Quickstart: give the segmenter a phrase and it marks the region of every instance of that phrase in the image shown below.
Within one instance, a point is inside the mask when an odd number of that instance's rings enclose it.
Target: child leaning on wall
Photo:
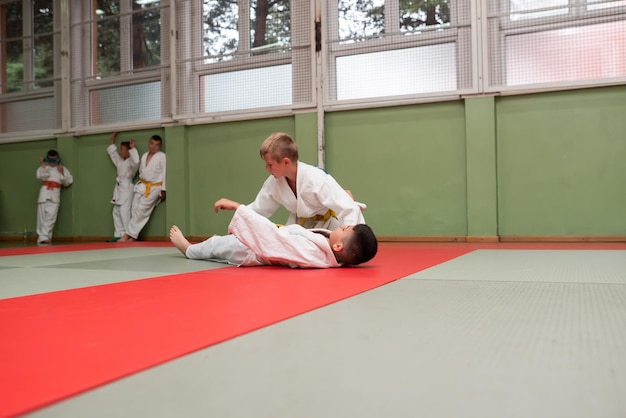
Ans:
[[[43,182],[41,186],[38,198],[37,219],[37,231],[38,237],[37,242],[40,244],[47,244],[51,243],[52,236],[57,217],[60,204],[61,188],[70,186],[73,182],[73,178],[69,170],[61,164],[60,156],[56,150],[49,150],[45,158],[40,156],[40,166],[37,170],[36,175],[37,179]]]
[[[121,142],[118,149],[115,144],[117,133],[113,132],[111,135],[109,145],[106,150],[117,170],[116,181],[111,202],[113,206],[112,212],[114,228],[114,237],[107,241],[114,242],[118,240],[126,233],[131,217],[131,207],[133,196],[134,178],[138,170],[140,161],[138,152],[135,146],[135,140]]]

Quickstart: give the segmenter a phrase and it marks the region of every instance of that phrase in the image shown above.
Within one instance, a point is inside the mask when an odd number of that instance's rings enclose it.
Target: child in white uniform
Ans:
[[[50,150],[45,158],[40,156],[40,166],[37,170],[36,177],[43,182],[38,196],[37,221],[37,231],[38,237],[37,242],[40,244],[47,244],[51,243],[53,231],[57,218],[60,201],[60,192],[61,188],[70,186],[73,182],[73,178],[69,170],[61,164],[60,156],[56,150]]]
[[[136,241],[141,231],[148,221],[154,209],[158,204],[166,199],[166,154],[161,151],[162,143],[162,138],[157,135],[153,135],[148,142],[149,151],[143,154],[140,161],[139,170],[139,182],[134,186],[133,195],[133,200],[131,210],[131,219],[128,225],[126,232],[118,242]]]
[[[216,213],[219,209],[236,210],[229,226],[229,235],[212,237],[198,244],[191,244],[176,225],[172,226],[170,233],[170,240],[187,258],[220,262],[242,266],[277,265],[295,268],[326,268],[357,265],[373,259],[377,251],[377,240],[371,228],[365,224],[342,226],[332,231],[307,229],[297,224],[278,227],[268,219],[258,214],[245,205],[226,199],[220,199],[214,204]]]
[[[298,147],[291,137],[284,133],[272,133],[263,143],[260,149],[260,155],[265,161],[267,170],[271,175],[265,182],[252,203],[248,205],[254,211],[266,217],[272,216],[280,206],[284,206],[291,213],[285,225],[298,224],[307,228],[322,228],[333,230],[343,224],[352,225],[365,223],[362,211],[367,207],[363,204],[355,202],[349,191],[343,189],[333,177],[320,168],[298,161]]]
[[[112,132],[110,139],[110,143],[107,148],[107,152],[116,168],[117,172],[116,183],[111,201],[113,205],[113,209],[112,213],[114,226],[114,237],[108,242],[114,242],[123,236],[126,232],[131,215],[131,207],[133,192],[133,181],[138,169],[140,160],[134,139],[127,142],[121,142],[118,150],[115,144],[117,132]]]

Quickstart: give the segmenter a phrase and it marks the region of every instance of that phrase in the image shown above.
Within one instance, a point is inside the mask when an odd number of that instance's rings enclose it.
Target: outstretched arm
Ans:
[[[112,132],[111,136],[110,137],[110,145],[116,144],[115,143],[117,132]]]
[[[215,213],[216,211],[217,214],[220,209],[225,210],[236,210],[240,205],[240,203],[224,198],[222,198],[215,202],[214,207]]]

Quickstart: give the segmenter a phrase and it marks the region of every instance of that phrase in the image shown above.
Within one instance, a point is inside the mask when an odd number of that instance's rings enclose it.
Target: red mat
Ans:
[[[415,249],[395,245],[381,248],[373,261],[361,267],[319,270],[294,270],[276,267],[239,268],[233,267],[34,295],[0,300],[0,394],[0,417],[22,414],[151,367],[237,336],[358,294],[467,253],[470,249]]]

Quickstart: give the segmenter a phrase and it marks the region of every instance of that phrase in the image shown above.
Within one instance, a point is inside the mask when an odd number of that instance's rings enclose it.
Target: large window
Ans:
[[[0,85],[2,93],[25,92],[47,87],[52,87],[54,78],[54,7],[53,0],[34,0],[32,1],[15,1],[0,3],[0,57],[2,75]]]
[[[167,65],[169,61],[167,45],[169,23],[168,18],[169,2],[157,0],[93,0],[79,4],[78,0],[73,0],[72,19],[73,23],[72,48],[72,125],[76,127],[139,121],[161,120],[169,114],[169,106],[167,90],[169,72]]]
[[[330,72],[328,98],[332,101],[355,100],[423,95],[437,95],[472,91],[473,82],[470,6],[470,1],[438,0],[328,0],[329,19],[328,30],[328,44],[330,52],[329,68]]]
[[[626,0],[519,0],[501,1],[491,0],[489,11],[489,59],[490,90],[499,91],[509,86],[516,89],[525,85],[551,86],[556,85],[575,85],[583,82],[619,80],[626,77]]]
[[[103,77],[125,73],[134,72],[159,66],[161,62],[161,52],[160,47],[161,39],[160,0],[96,0],[96,7],[94,11],[94,45],[96,60],[94,74],[98,77]]]
[[[60,126],[60,108],[57,104],[54,87],[59,87],[56,57],[59,51],[59,39],[57,1],[49,0],[15,1],[0,0],[0,132],[17,132],[33,130],[53,130]]]
[[[0,140],[17,132],[37,136],[122,126],[151,126],[167,122],[194,123],[292,114],[301,111],[323,112],[338,109],[452,99],[473,94],[508,94],[626,83],[626,0],[59,0],[0,0]]]
[[[203,0],[200,23],[188,39],[192,44],[187,57],[183,57],[179,74],[185,75],[189,81],[180,86],[184,89],[192,89],[184,96],[182,113],[206,113],[261,110],[269,108],[291,107],[300,103],[312,104],[311,34],[310,3],[301,1],[279,0]],[[201,44],[195,43],[193,39],[200,32]],[[292,16],[297,16],[296,21],[303,23],[294,26]]]

